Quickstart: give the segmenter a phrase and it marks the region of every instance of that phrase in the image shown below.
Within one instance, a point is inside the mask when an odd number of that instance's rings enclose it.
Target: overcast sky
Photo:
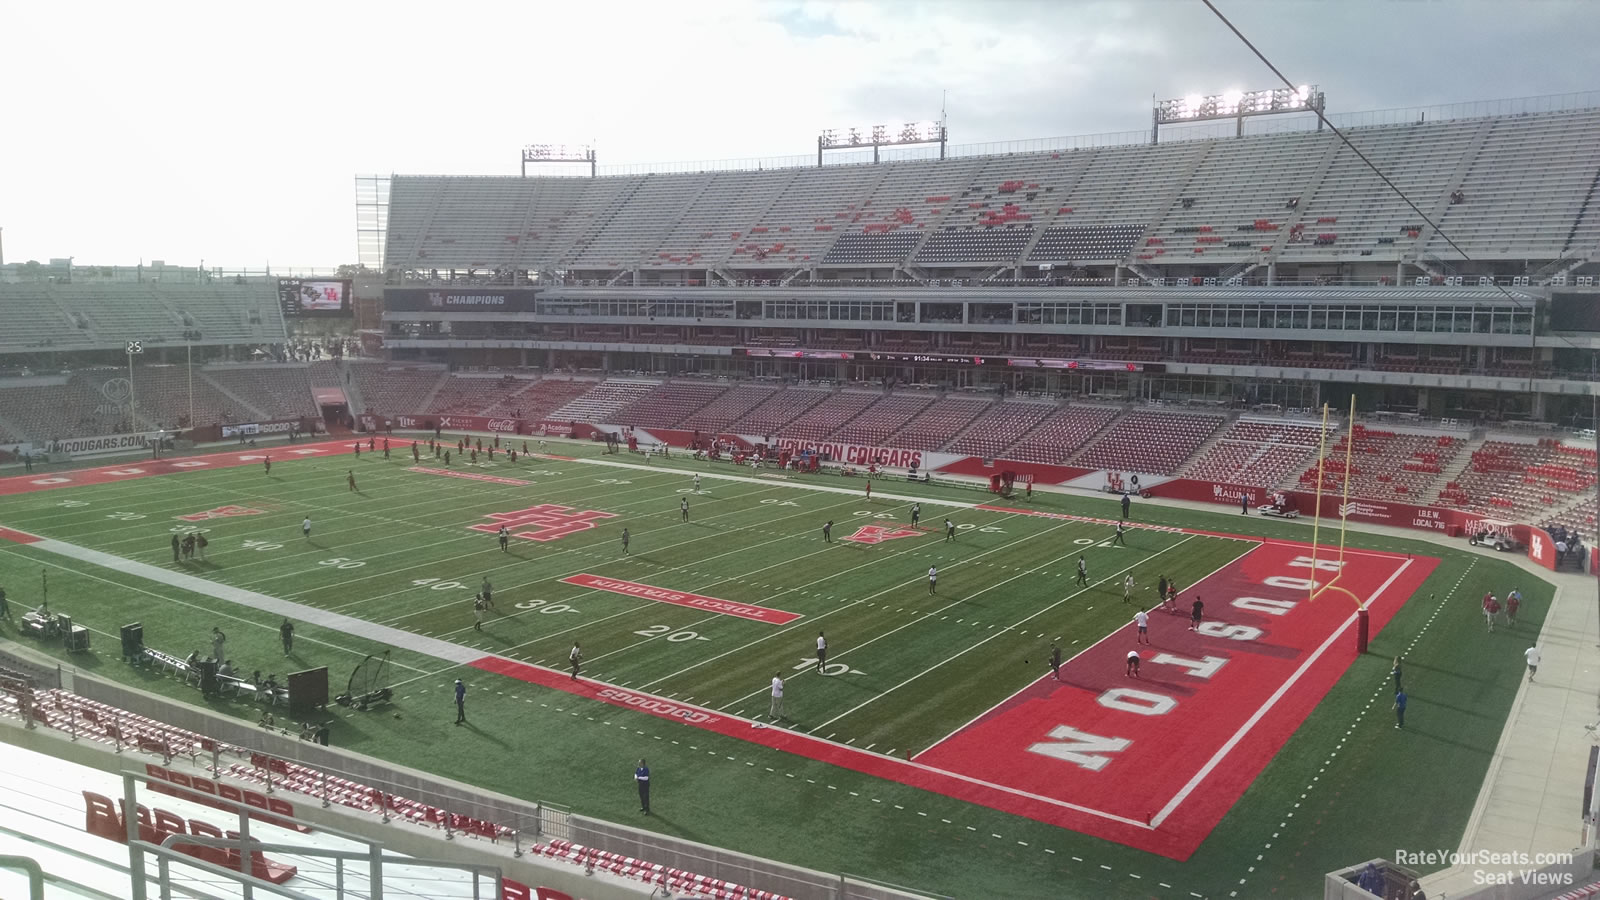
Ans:
[[[946,90],[951,141],[960,144],[1147,129],[1151,96],[1273,87],[1272,77],[1198,0],[1081,3],[1062,0],[949,0],[945,2],[630,2],[531,0],[509,3],[74,3],[3,0],[0,81],[7,88],[0,137],[0,217],[6,262],[73,256],[80,263],[131,264],[141,259],[229,267],[330,267],[355,260],[354,175],[372,173],[516,174],[523,144],[594,142],[605,165],[805,155],[822,128],[935,119]],[[1334,113],[1600,89],[1600,0],[1217,1],[1219,8],[1296,82],[1320,84]]]

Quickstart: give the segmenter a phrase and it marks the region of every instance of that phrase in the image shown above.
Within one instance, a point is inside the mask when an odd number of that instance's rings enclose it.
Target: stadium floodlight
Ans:
[[[590,167],[591,178],[597,174],[597,157],[594,148],[587,144],[576,144],[572,145],[540,143],[525,145],[522,151],[522,176],[527,178],[527,164],[532,163],[587,163]]]
[[[881,124],[864,127],[851,127],[847,129],[823,129],[817,135],[817,165],[822,167],[825,150],[872,147],[873,152],[873,163],[880,162],[879,148],[885,146],[900,146],[920,144],[938,144],[940,149],[939,159],[946,158],[947,131],[942,121],[913,122],[904,122],[898,129]]]
[[[1252,116],[1323,110],[1325,97],[1315,85],[1302,85],[1294,89],[1286,88],[1252,91],[1229,90],[1218,94],[1205,95],[1192,93],[1178,98],[1157,101],[1153,107],[1152,143],[1158,142],[1160,125],[1233,118],[1238,122],[1236,134],[1242,136],[1244,118]],[[1323,126],[1319,117],[1318,130]]]

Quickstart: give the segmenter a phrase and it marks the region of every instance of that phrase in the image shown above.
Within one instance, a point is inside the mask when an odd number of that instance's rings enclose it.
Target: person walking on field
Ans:
[[[1080,586],[1088,586],[1088,580],[1086,563],[1081,554],[1077,561],[1076,570],[1076,583]]]
[[[171,546],[173,557],[173,562],[180,562],[181,543],[178,535],[174,533],[171,538]]]
[[[1507,620],[1507,625],[1514,625],[1521,602],[1521,595],[1519,589],[1515,589],[1509,594],[1506,602]]]
[[[1135,585],[1133,577],[1130,572],[1125,578],[1123,586],[1124,591],[1123,602],[1127,603],[1131,602],[1131,596]]]
[[[911,510],[911,527],[916,530],[919,527],[920,515],[920,503],[914,503],[914,504]]]
[[[823,631],[819,631],[816,643],[816,651],[817,663],[816,670],[818,674],[825,675],[825,663],[827,652],[827,643]]]
[[[1125,520],[1125,519],[1129,518],[1131,503],[1128,494],[1124,493],[1121,500],[1121,518]]]
[[[775,722],[785,718],[783,697],[784,685],[781,674],[775,672],[771,682],[771,696],[769,708],[769,718]]]
[[[946,533],[945,538],[945,542],[953,542],[956,537],[956,527],[948,517],[945,521],[945,529]]]
[[[1403,729],[1405,713],[1408,698],[1406,693],[1402,690],[1396,690],[1393,708],[1397,717],[1395,729]]]
[[[1148,636],[1148,627],[1149,619],[1147,610],[1142,609],[1135,615],[1135,622],[1137,630],[1136,643],[1151,644],[1150,640]]]
[[[1528,681],[1533,682],[1541,656],[1541,652],[1537,646],[1529,647],[1525,652],[1525,659],[1528,669]]]
[[[579,643],[575,642],[569,653],[569,664],[571,671],[571,679],[577,680],[581,672],[581,665],[583,657]]]
[[[831,532],[833,525],[833,521],[828,519],[823,528],[823,536],[826,543],[832,543]]]
[[[308,515],[303,519],[302,526],[303,537],[309,542],[312,526],[311,520]]]
[[[1058,642],[1052,642],[1049,663],[1054,680],[1060,682],[1059,672],[1061,661],[1061,651]]]
[[[466,688],[461,679],[456,679],[454,683],[454,693],[455,703],[457,707],[457,717],[455,721],[455,725],[460,725],[466,722],[465,709],[465,704]]]
[[[353,470],[349,470],[347,473],[347,477],[348,491],[353,492],[358,492],[357,490],[356,481],[353,474]]]
[[[936,594],[937,576],[937,568],[935,564],[928,569],[928,592],[931,596]]]
[[[686,522],[689,521],[689,503],[687,497],[683,497],[680,501],[680,521]]]
[[[628,528],[624,527],[621,534],[621,541],[622,549],[625,555],[629,554],[630,533]]]
[[[498,538],[500,549],[504,552],[508,552],[509,531],[507,526],[502,524],[498,532]]]
[[[285,656],[291,655],[293,642],[294,627],[289,619],[285,618],[280,626],[280,638],[284,651]]]
[[[266,455],[263,460],[264,470],[264,474],[270,476],[270,470],[271,464],[270,455]]]

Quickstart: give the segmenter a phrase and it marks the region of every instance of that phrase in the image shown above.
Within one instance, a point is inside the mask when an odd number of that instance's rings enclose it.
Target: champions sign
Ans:
[[[400,311],[463,312],[534,312],[534,289],[504,287],[474,289],[398,288],[384,290],[384,299],[387,309]]]

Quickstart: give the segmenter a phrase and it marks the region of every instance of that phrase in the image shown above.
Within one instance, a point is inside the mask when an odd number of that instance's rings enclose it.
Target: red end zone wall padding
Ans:
[[[1348,520],[1427,530],[1469,534],[1483,516],[1451,509],[1394,502],[1351,498]],[[1243,495],[1253,509],[1268,502],[1272,494],[1281,493],[1294,502],[1302,516],[1311,517],[1317,513],[1316,494],[1299,491],[1275,491],[1258,487],[1181,478],[1153,485],[1148,490],[1150,496],[1224,504],[1237,508]],[[1337,518],[1339,514],[1340,496],[1326,493],[1322,497],[1323,517]]]

